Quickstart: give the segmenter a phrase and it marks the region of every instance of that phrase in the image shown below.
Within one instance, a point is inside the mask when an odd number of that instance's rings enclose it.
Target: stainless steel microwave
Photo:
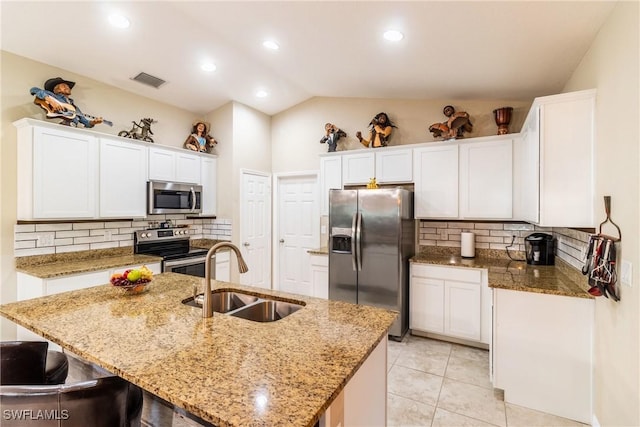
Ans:
[[[158,181],[148,181],[148,214],[167,214],[176,213],[195,214],[201,212],[202,200],[202,185],[177,183]]]

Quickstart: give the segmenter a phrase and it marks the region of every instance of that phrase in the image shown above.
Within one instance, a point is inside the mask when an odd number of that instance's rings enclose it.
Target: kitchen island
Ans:
[[[264,425],[312,426],[321,419],[328,424],[349,416],[350,408],[375,408],[386,401],[386,343],[388,331],[397,313],[376,308],[306,297],[216,281],[211,282],[214,289],[226,289],[305,304],[304,308],[276,322],[260,323],[216,312],[212,318],[202,319],[202,309],[182,304],[182,300],[190,296],[194,285],[202,289],[204,279],[172,273],[155,275],[148,292],[138,295],[126,295],[119,289],[106,285],[8,304],[0,306],[0,314],[89,361],[141,387],[151,393],[215,425],[228,426]],[[354,384],[367,387],[366,402],[358,402],[348,388]],[[382,409],[377,424],[384,425],[386,411]],[[358,375],[366,368],[367,376]]]

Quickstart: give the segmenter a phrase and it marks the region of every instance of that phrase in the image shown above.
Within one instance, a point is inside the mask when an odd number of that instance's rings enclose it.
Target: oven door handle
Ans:
[[[188,265],[197,264],[205,262],[206,257],[191,257],[193,258],[189,258],[181,260],[175,260],[165,261],[165,267],[170,267],[170,268],[183,266]],[[213,260],[216,257],[212,257]]]

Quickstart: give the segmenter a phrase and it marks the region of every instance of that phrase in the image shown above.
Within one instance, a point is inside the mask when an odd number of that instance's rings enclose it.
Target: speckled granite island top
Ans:
[[[205,420],[221,426],[312,426],[325,411],[388,331],[396,316],[394,312],[375,308],[288,294],[221,282],[212,282],[212,287],[238,290],[260,295],[272,295],[286,300],[303,301],[306,307],[276,322],[261,323],[217,313],[211,318],[203,319],[201,309],[182,304],[181,300],[190,296],[194,285],[203,286],[203,279],[172,273],[155,275],[148,292],[138,295],[124,295],[119,289],[106,285],[8,304],[0,306],[0,314],[96,364]]]
[[[586,290],[587,280],[581,274],[558,258],[555,266],[539,266],[529,265],[521,261],[513,261],[507,258],[484,256],[478,256],[474,258],[463,258],[458,255],[443,253],[433,253],[425,252],[412,257],[411,262],[450,266],[455,267],[483,268],[488,269],[488,286],[493,288],[558,295],[582,298],[593,298]]]

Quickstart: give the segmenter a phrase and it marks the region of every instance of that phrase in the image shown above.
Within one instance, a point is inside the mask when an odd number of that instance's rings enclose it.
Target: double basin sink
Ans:
[[[213,290],[211,295],[213,303],[213,311],[257,322],[271,322],[279,320],[290,315],[304,307],[304,303],[293,303],[279,300],[263,298],[257,296],[235,291],[221,290]],[[204,294],[200,294],[183,300],[182,303],[190,306],[202,308],[204,300]]]

